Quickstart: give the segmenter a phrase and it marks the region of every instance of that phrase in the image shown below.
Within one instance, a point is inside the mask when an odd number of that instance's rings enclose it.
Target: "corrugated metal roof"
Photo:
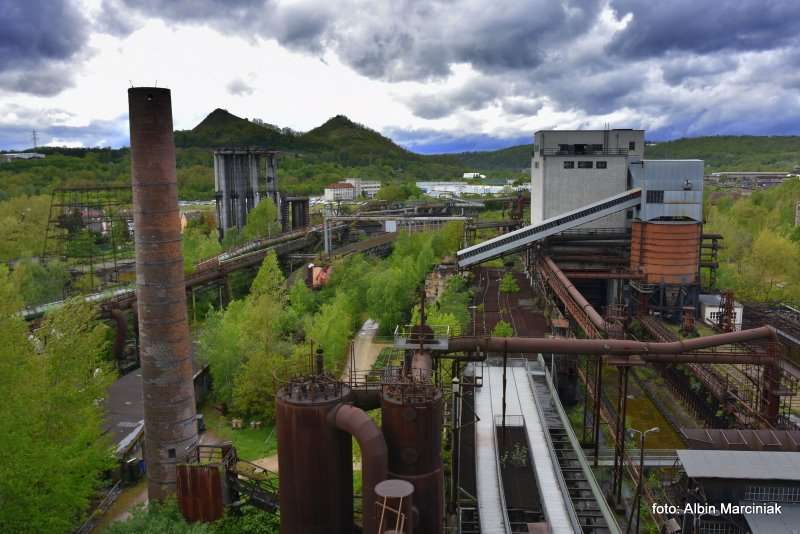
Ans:
[[[751,479],[768,480],[783,480],[800,481],[800,452],[750,451],[710,450],[676,450],[687,476],[694,478]]]
[[[793,534],[800,532],[800,505],[787,505],[781,504],[781,513],[777,514],[744,514],[744,515],[752,534],[778,534],[780,533]]]

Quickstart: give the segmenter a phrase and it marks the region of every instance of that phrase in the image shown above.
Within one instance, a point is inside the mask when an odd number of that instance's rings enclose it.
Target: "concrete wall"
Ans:
[[[534,223],[626,191],[628,187],[628,161],[641,159],[644,152],[644,130],[608,130],[583,131],[565,130],[561,131],[540,131],[535,134],[534,142],[535,146],[531,168],[531,218]],[[602,145],[602,150],[583,154],[563,154],[549,155],[551,151],[558,150],[561,145],[569,145],[570,152],[574,144]],[[584,226],[597,228],[626,226],[627,217],[624,212],[600,219]],[[592,169],[579,168],[579,162],[592,162]],[[564,169],[564,161],[574,163],[574,168]],[[598,169],[596,162],[606,162],[606,169]]]

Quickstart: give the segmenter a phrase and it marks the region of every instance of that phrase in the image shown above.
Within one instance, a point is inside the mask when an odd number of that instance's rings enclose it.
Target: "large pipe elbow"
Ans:
[[[354,406],[347,404],[342,404],[332,410],[328,417],[329,423],[338,429],[352,435],[358,443],[361,450],[362,459],[363,531],[370,533],[377,532],[378,524],[376,506],[375,485],[388,478],[388,451],[385,439],[382,432],[366,412]]]

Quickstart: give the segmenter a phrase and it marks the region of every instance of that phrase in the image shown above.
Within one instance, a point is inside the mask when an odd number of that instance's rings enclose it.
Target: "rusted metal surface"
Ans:
[[[182,256],[170,90],[161,88],[132,88],[128,90],[131,149],[131,170],[134,213],[140,354],[143,383],[145,430],[145,459],[148,471],[148,495],[151,500],[160,500],[174,493],[176,484],[176,464],[184,462],[186,451],[197,443],[196,417]]]
[[[630,267],[631,271],[644,273],[646,282],[652,284],[685,284],[690,285],[699,283],[699,272],[701,227],[700,223],[672,224],[635,221],[632,225],[632,233]]]
[[[353,530],[353,465],[351,436],[329,423],[329,414],[343,402],[348,401],[350,394],[350,388],[326,377],[308,377],[294,380],[280,388],[276,398],[276,419],[278,440],[279,482],[279,494],[282,534],[306,533],[311,534],[351,534]]]
[[[389,450],[389,477],[411,482],[415,489],[415,501],[419,510],[418,521],[412,525],[417,532],[436,534],[442,532],[444,516],[444,485],[441,452],[441,433],[443,422],[443,406],[441,390],[430,384],[414,382],[405,385],[399,382],[383,388],[382,400],[382,428]]]
[[[386,442],[381,431],[368,415],[363,410],[347,404],[341,404],[329,413],[328,420],[334,427],[354,437],[357,441],[361,450],[362,460],[363,528],[364,532],[378,532],[378,524],[376,486],[387,479],[388,467],[388,455]]]
[[[588,279],[593,280],[604,279],[608,280],[613,279],[622,279],[639,280],[644,279],[644,275],[639,273],[634,273],[626,271],[592,271],[594,270],[576,271],[563,271],[566,277],[570,279]]]
[[[578,323],[587,335],[592,338],[601,338],[606,329],[606,323],[604,319],[573,285],[551,258],[545,256],[538,264],[537,273],[565,305],[567,311]]]
[[[731,356],[724,351],[695,355],[690,353],[712,347],[760,339],[775,339],[775,329],[766,326],[747,330],[671,342],[644,342],[629,340],[607,339],[576,339],[501,337],[480,337],[466,336],[450,338],[448,352],[456,352],[478,350],[501,353],[506,349],[510,352],[581,354],[638,355],[642,361],[672,363],[692,362],[733,363],[765,363],[774,359],[778,356],[766,354],[745,354],[737,353]]]
[[[220,465],[208,464],[204,465],[194,464],[182,464],[177,466],[177,497],[179,509],[186,520],[190,522],[212,522],[223,517],[225,511],[221,470]]]
[[[119,362],[123,360],[127,336],[127,330],[128,326],[125,314],[122,310],[112,309],[110,312],[111,317],[115,323],[115,336],[113,346],[113,354],[116,361]]]

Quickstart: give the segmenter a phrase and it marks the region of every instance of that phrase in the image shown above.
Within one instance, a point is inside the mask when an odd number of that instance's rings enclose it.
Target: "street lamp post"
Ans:
[[[472,305],[468,307],[470,308],[468,309],[472,310],[473,333],[473,337],[476,336],[476,312],[477,306],[473,305]]]
[[[640,519],[640,506],[643,489],[644,458],[645,442],[646,435],[651,432],[657,432],[661,429],[654,427],[643,432],[632,428],[628,429],[631,434],[640,434],[640,457],[639,474],[636,494],[626,530],[626,534],[630,533],[633,520],[634,508],[636,513],[636,528],[635,532],[639,533]]]

